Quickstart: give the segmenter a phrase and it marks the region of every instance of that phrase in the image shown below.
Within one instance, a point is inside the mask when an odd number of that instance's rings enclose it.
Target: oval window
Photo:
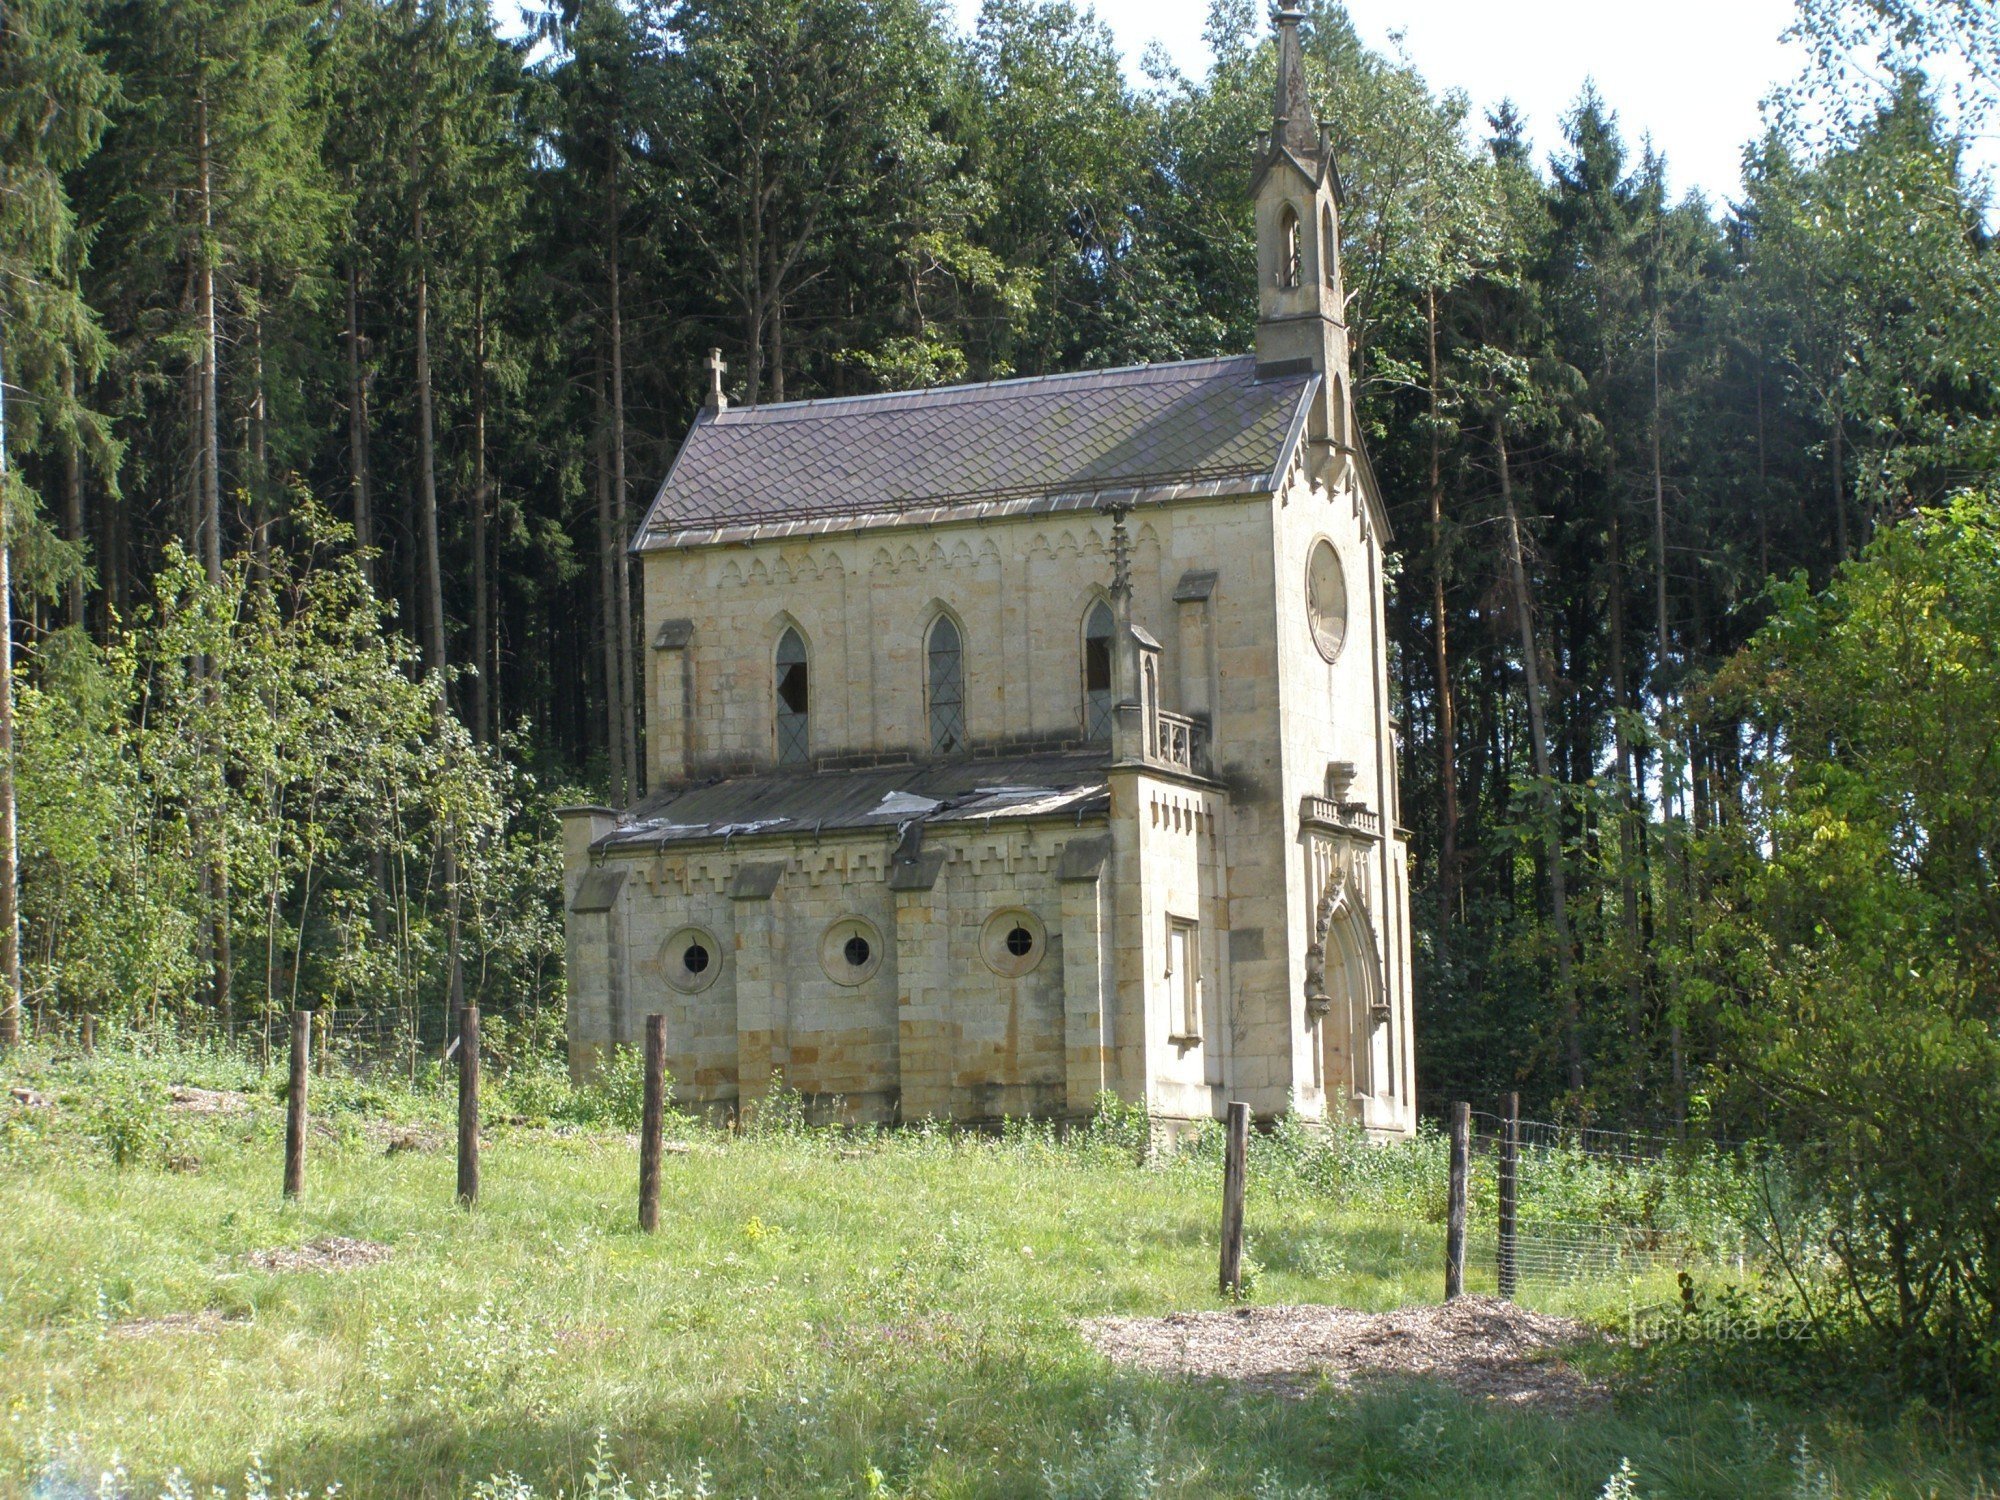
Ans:
[[[1329,663],[1336,659],[1344,643],[1347,627],[1348,602],[1344,567],[1340,556],[1330,541],[1323,538],[1314,544],[1308,561],[1306,583],[1308,619],[1317,649]]]

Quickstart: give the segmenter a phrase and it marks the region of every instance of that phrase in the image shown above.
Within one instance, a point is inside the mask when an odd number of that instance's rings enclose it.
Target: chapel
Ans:
[[[727,1118],[783,1085],[820,1117],[881,1122],[1085,1117],[1107,1090],[1169,1126],[1217,1117],[1236,1098],[1260,1114],[1353,1119],[1379,1137],[1415,1131],[1407,839],[1401,827],[1384,619],[1385,510],[1351,411],[1334,158],[1307,94],[1296,10],[1278,13],[1275,118],[1254,164],[1259,319],[1253,353],[858,397],[732,407],[713,356],[711,393],[634,538],[644,577],[648,795],[629,808],[563,811],[571,1068],[581,1076],[663,1013],[674,1096],[681,1107]]]

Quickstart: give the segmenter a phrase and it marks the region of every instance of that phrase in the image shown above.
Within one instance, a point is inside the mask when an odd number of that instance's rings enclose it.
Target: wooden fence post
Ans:
[[[307,1006],[294,1006],[291,1019],[291,1041],[283,1197],[295,1201],[302,1196],[304,1184],[306,1143],[309,1125],[308,1086],[313,1010]]]
[[[665,1042],[665,1015],[649,1014],[645,1022],[643,1111],[640,1148],[639,1223],[642,1231],[655,1232],[658,1224],[664,1104]]]
[[[1470,1105],[1464,1101],[1453,1104],[1450,1150],[1450,1169],[1445,1279],[1445,1298],[1454,1299],[1463,1294],[1466,1241],[1467,1197],[1470,1139]]]
[[[1240,1291],[1246,1166],[1250,1108],[1246,1102],[1233,1101],[1228,1104],[1224,1172],[1220,1267],[1220,1290],[1224,1296],[1235,1296]]]
[[[1497,1274],[1499,1295],[1508,1298],[1514,1297],[1518,1282],[1518,1247],[1517,1224],[1519,1156],[1519,1093],[1511,1091],[1503,1095],[1498,1187],[1498,1237]]]
[[[479,1038],[479,1009],[475,1002],[462,1006],[459,1042],[458,1158],[457,1197],[460,1204],[470,1208],[476,1203],[479,1191]]]

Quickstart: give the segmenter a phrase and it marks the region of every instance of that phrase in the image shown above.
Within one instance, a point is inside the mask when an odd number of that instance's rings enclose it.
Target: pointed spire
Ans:
[[[1281,147],[1306,160],[1317,160],[1320,148],[1320,131],[1312,110],[1298,31],[1306,13],[1288,5],[1275,11],[1274,20],[1278,30],[1278,61],[1272,139],[1273,149]]]
[[[1108,504],[1104,508],[1111,518],[1112,524],[1113,567],[1112,596],[1118,601],[1121,618],[1127,625],[1131,620],[1132,585],[1129,536],[1125,524],[1125,517],[1129,509],[1128,505]]]

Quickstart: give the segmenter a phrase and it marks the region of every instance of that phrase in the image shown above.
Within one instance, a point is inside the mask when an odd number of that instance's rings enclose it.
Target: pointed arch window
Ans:
[[[780,637],[775,656],[775,713],[777,758],[780,765],[804,765],[810,760],[809,711],[810,705],[809,661],[804,641],[796,629],[788,627]]]
[[[1282,211],[1279,224],[1279,240],[1280,262],[1278,269],[1278,283],[1281,288],[1295,288],[1300,285],[1302,256],[1299,218],[1296,210],[1287,204]]]
[[[1321,257],[1323,280],[1328,288],[1335,288],[1338,283],[1338,252],[1333,211],[1330,205],[1322,208]]]
[[[1111,610],[1101,599],[1091,606],[1086,617],[1083,643],[1084,721],[1087,740],[1100,743],[1110,740],[1114,705],[1113,660],[1114,619]]]
[[[932,625],[926,645],[928,714],[932,752],[941,756],[963,750],[966,740],[963,645],[960,631],[950,616],[941,614]]]

